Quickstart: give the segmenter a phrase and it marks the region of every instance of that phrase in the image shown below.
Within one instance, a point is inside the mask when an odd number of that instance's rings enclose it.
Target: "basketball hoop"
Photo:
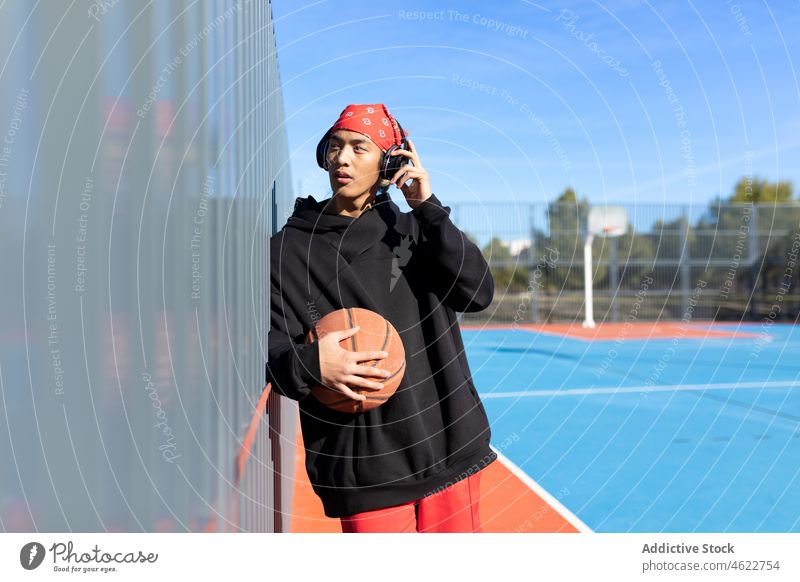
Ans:
[[[618,226],[604,226],[602,230],[602,235],[608,238],[621,236],[626,233],[626,228]]]

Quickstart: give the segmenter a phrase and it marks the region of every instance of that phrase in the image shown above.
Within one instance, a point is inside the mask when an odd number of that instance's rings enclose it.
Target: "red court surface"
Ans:
[[[481,472],[481,497],[479,509],[483,533],[575,533],[579,530],[557,509],[547,502],[504,465],[503,459],[499,458]],[[302,436],[299,430],[297,435],[295,481],[290,529],[291,533],[341,533],[340,520],[325,517],[321,502],[311,487],[305,469],[305,457]]]
[[[727,327],[715,329],[712,323],[652,322],[638,322],[634,323],[618,322],[612,323],[608,322],[598,323],[595,328],[583,328],[580,321],[569,323],[547,324],[518,324],[516,328],[537,332],[588,341],[597,340],[638,339],[707,338],[736,338],[759,337],[758,333],[740,331]],[[507,330],[511,328],[510,324],[471,325],[460,324],[462,330],[481,330],[500,329]]]

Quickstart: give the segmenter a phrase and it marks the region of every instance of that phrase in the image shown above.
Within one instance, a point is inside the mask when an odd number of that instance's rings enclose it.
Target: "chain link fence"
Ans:
[[[695,320],[796,320],[800,306],[800,292],[796,283],[797,259],[800,246],[800,204],[732,204],[716,201],[707,205],[625,204],[629,223],[628,233],[617,238],[595,238],[592,249],[592,269],[595,320],[616,322],[630,320],[679,320],[688,317]],[[461,314],[461,321],[482,322],[536,323],[582,321],[584,317],[584,272],[583,249],[589,205],[583,202],[540,204],[500,203],[451,203],[451,218],[482,250],[491,268],[495,283],[494,305],[482,312]]]

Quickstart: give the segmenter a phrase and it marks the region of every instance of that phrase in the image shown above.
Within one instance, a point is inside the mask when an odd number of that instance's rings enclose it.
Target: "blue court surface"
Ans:
[[[714,324],[692,324],[692,334],[647,333],[643,339],[619,332],[589,340],[568,334],[548,332],[548,328],[463,328],[462,333],[473,377],[492,425],[492,443],[504,443],[498,450],[554,496],[591,529],[598,532],[800,532],[800,339],[794,325]],[[717,337],[702,337],[708,330],[720,332]]]

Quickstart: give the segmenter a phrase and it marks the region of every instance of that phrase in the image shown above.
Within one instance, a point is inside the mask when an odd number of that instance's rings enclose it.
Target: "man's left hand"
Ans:
[[[410,139],[406,141],[410,150],[397,149],[391,155],[401,155],[406,157],[413,165],[406,163],[393,177],[390,183],[401,189],[410,207],[413,209],[417,207],[431,196],[431,190],[428,172],[422,166],[417,152],[413,143]],[[411,184],[406,184],[407,180],[411,180]]]

